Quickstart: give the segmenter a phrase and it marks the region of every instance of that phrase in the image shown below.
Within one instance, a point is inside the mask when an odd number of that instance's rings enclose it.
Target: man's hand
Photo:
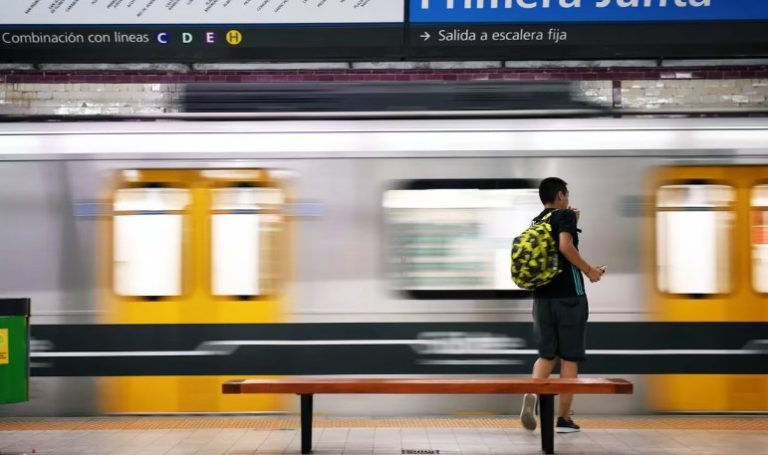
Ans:
[[[568,209],[574,211],[576,216],[577,220],[578,221],[580,217],[580,211],[578,208],[570,207],[569,205]]]
[[[604,272],[601,270],[597,268],[590,266],[587,272],[587,275],[590,281],[593,283],[599,282]]]

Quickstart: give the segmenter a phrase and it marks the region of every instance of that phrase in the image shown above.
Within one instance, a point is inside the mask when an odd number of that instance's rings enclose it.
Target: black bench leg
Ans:
[[[312,428],[313,406],[313,394],[300,394],[301,404],[301,450],[302,454],[309,454],[312,450]]]
[[[541,429],[542,451],[546,454],[554,454],[554,395],[550,394],[539,394],[540,418]]]

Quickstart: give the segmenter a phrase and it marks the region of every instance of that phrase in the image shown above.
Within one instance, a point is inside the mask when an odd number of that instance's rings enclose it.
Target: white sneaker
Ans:
[[[536,430],[537,424],[535,413],[538,397],[536,394],[528,393],[523,396],[523,403],[520,415],[521,422],[524,428],[530,431]]]

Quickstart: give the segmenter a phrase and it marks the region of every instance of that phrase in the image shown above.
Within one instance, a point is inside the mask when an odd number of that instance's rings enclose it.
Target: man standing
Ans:
[[[551,177],[543,180],[539,187],[539,196],[545,208],[533,221],[538,222],[548,213],[552,213],[547,221],[552,228],[551,232],[557,246],[561,271],[552,281],[534,290],[533,318],[535,335],[537,339],[539,356],[533,368],[533,378],[548,378],[556,364],[560,360],[560,378],[576,378],[578,374],[578,363],[585,360],[585,342],[588,307],[582,272],[594,283],[600,280],[606,268],[592,266],[583,259],[578,250],[579,241],[577,224],[580,214],[578,210],[570,207],[567,183],[559,178]],[[574,423],[570,416],[573,394],[561,394],[559,412],[555,429],[559,433],[580,431],[580,427]],[[537,424],[535,414],[537,398],[536,394],[525,394],[520,419],[527,430],[534,430]]]

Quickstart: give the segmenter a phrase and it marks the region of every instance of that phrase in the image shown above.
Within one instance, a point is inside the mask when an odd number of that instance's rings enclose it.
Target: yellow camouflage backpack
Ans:
[[[550,282],[561,272],[558,252],[555,240],[551,234],[552,229],[549,220],[553,212],[548,212],[541,220],[532,222],[531,226],[513,240],[511,251],[511,277],[514,283],[522,289],[532,290]]]

